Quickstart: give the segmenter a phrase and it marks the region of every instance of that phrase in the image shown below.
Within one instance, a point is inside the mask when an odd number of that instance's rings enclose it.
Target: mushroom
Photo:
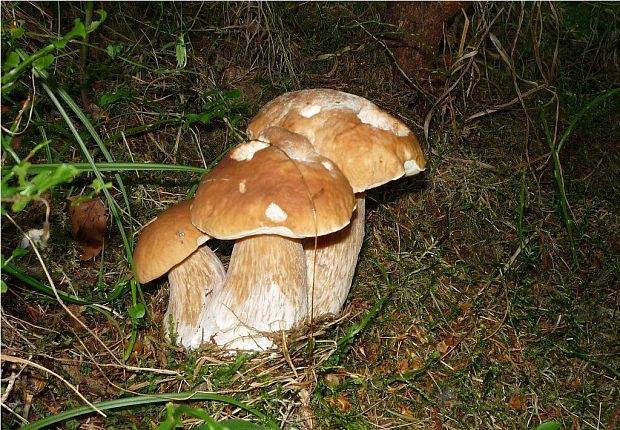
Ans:
[[[204,243],[211,238],[193,226],[190,219],[191,199],[178,203],[162,212],[145,226],[142,231],[133,255],[138,280],[142,283],[147,283],[167,273],[170,287],[168,307],[164,317],[166,335],[171,341],[175,339],[188,349],[199,327],[199,317],[209,300],[209,296],[215,287],[222,284],[225,276],[225,269],[217,256]]]
[[[193,224],[210,236],[222,239],[236,239],[226,277],[222,286],[215,290],[208,307],[203,313],[200,332],[192,344],[199,344],[206,339],[231,349],[258,350],[272,346],[272,342],[265,333],[289,329],[306,317],[308,312],[306,262],[300,238],[317,236],[338,231],[348,224],[355,206],[355,198],[348,182],[340,170],[329,160],[317,154],[306,139],[281,129],[272,129],[259,140],[246,142],[234,149],[210,172],[202,179],[191,209],[191,216]]]
[[[327,89],[312,89],[287,93],[266,104],[252,120],[248,126],[248,132],[251,138],[259,137],[268,127],[277,126],[305,136],[319,153],[333,161],[348,179],[356,196],[357,209],[351,224],[344,229],[331,235],[319,237],[318,244],[311,240],[304,241],[308,270],[308,283],[314,286],[314,315],[338,313],[343,305],[351,285],[364,235],[364,191],[404,176],[414,175],[424,170],[425,160],[416,137],[406,125],[364,98],[343,92]]]

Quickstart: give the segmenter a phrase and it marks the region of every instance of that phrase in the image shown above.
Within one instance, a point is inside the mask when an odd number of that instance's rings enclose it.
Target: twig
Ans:
[[[20,421],[24,424],[28,424],[28,420],[25,419],[25,418],[18,414],[9,407],[8,407],[3,401],[0,405],[1,406],[11,413],[13,415]]]

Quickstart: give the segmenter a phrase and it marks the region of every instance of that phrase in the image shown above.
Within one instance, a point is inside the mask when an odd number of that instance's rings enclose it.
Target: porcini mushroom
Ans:
[[[307,255],[308,283],[314,286],[314,315],[338,313],[343,305],[350,288],[364,236],[364,191],[401,177],[417,174],[425,169],[425,160],[416,137],[405,124],[362,97],[329,89],[312,89],[287,93],[266,104],[252,120],[248,126],[248,134],[254,139],[270,127],[277,126],[305,136],[319,153],[333,161],[342,171],[349,181],[357,199],[357,210],[350,225],[334,234],[320,237],[316,246],[313,240],[306,240],[303,245]]]
[[[209,306],[203,314],[199,336],[193,343],[211,340],[230,349],[258,350],[270,347],[273,343],[263,333],[287,330],[307,316],[307,302],[306,265],[303,248],[299,239],[326,234],[339,230],[348,224],[355,205],[355,199],[348,181],[332,162],[316,153],[304,137],[282,130],[273,129],[259,140],[248,141],[234,149],[210,172],[203,178],[195,196],[191,211],[192,223],[208,235],[221,239],[236,239],[226,277],[222,287],[215,290]]]
[[[225,272],[223,265],[213,251],[204,244],[210,237],[193,226],[190,219],[191,199],[178,203],[162,212],[143,228],[133,255],[136,268],[136,276],[141,283],[146,283],[168,273],[169,289],[168,307],[164,317],[165,332],[170,339],[174,338],[188,349],[198,329],[200,316],[208,301],[213,288],[223,283]]]

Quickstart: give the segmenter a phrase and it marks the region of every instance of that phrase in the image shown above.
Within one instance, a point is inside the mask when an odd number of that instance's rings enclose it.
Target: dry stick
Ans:
[[[465,8],[461,8],[465,21],[462,32],[457,57],[461,57],[463,53],[464,48],[466,39],[466,36],[468,32],[470,24],[470,21],[464,9]]]
[[[43,371],[57,378],[69,387],[73,391],[87,404],[96,412],[104,417],[108,417],[105,413],[100,410],[80,393],[78,389],[68,381],[60,375],[49,369],[34,362],[21,358],[7,355],[3,354],[0,354],[0,361],[6,361],[14,363],[22,364],[31,366]]]
[[[19,329],[13,326],[8,320],[4,314],[2,316],[2,322],[3,328],[9,327],[9,328],[14,330],[16,336],[18,336],[32,349],[36,349],[36,346],[27,338],[21,333]],[[38,329],[42,328],[35,325],[19,319],[20,318],[13,317],[21,324],[27,324]],[[13,336],[11,340],[12,344],[15,339]],[[6,347],[3,342],[3,347],[6,348]],[[38,337],[35,334],[34,337]],[[6,334],[4,337],[6,338]]]
[[[182,376],[182,374],[177,371],[172,370],[155,368],[147,367],[142,367],[126,365],[120,365],[112,363],[100,363],[99,366],[102,367],[120,368],[124,370],[135,372],[149,372],[159,374],[167,375]],[[46,354],[34,354],[45,358],[63,363],[74,364],[80,364],[81,361],[69,359],[61,358],[54,357]]]
[[[0,125],[0,128],[6,133],[11,136],[16,136],[25,132],[30,122],[34,105],[34,103],[31,103],[31,100],[34,100],[34,93],[31,97],[30,94],[23,103],[21,108],[17,115],[15,120],[13,122],[15,125],[15,129],[19,128],[23,115],[26,109],[30,106],[30,112],[28,121],[22,131],[12,131],[3,126]]]
[[[192,134],[193,139],[196,143],[197,149],[200,156],[203,167],[206,169],[208,168],[208,165],[205,158],[201,148],[200,141],[200,139],[197,133],[193,128],[189,128],[189,130]]]
[[[21,373],[25,367],[26,366],[22,366],[22,368],[17,373],[13,371],[9,377],[8,378],[8,382],[7,386],[3,388],[3,392],[4,391],[0,400],[0,403],[4,404],[8,398],[8,397],[12,391],[15,384],[15,382],[17,378]],[[3,382],[5,381],[4,379]]]
[[[299,376],[295,367],[291,359],[288,347],[286,336],[284,331],[282,331],[282,336],[283,354],[286,361],[295,376],[295,378],[299,378]]]
[[[8,213],[5,215],[13,225],[17,228],[19,232],[27,238],[39,261],[57,301],[70,316],[103,346],[106,351],[110,354],[119,365],[123,366],[123,364],[101,339],[77,317],[70,310],[64,303],[59,296],[55,285],[38,249],[30,237],[25,235],[26,234]]]
[[[525,9],[525,4],[521,2],[521,7],[517,28],[515,32],[515,37],[514,37],[512,46],[510,54],[510,58],[514,58],[514,54],[519,36],[521,31],[522,24],[523,24]]]
[[[0,406],[6,409],[7,411],[13,415],[20,421],[24,424],[28,424],[29,423],[28,420],[23,417],[14,411],[8,406],[3,402],[1,404],[0,402]]]
[[[124,388],[116,384],[109,379],[107,375],[103,370],[101,364],[97,363],[94,356],[88,349],[84,343],[79,336],[75,336],[80,343],[89,357],[92,364],[96,367],[107,382],[111,386],[118,390],[135,395],[140,396],[144,396],[145,394],[134,391],[133,390]],[[176,372],[172,373],[176,375]]]
[[[547,88],[547,84],[540,84],[535,87],[529,90],[524,93],[519,93],[520,95],[505,103],[488,108],[478,112],[468,117],[464,122],[468,122],[475,119],[483,116],[488,115],[500,110],[505,109],[520,101],[523,103],[523,99],[543,89]]]

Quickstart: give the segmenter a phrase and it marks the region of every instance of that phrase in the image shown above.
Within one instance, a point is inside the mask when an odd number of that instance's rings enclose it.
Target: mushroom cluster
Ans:
[[[249,140],[234,149],[202,179],[193,200],[180,203],[163,212],[142,231],[134,256],[139,282],[147,282],[168,272],[170,296],[166,319],[166,334],[190,350],[205,342],[212,342],[232,350],[262,350],[272,346],[272,333],[286,330],[312,317],[340,312],[350,288],[364,236],[364,191],[401,177],[424,171],[425,160],[416,137],[403,123],[364,98],[334,90],[312,89],[284,94],[265,105],[248,125]],[[227,271],[216,256],[204,243],[211,237],[235,242]]]

